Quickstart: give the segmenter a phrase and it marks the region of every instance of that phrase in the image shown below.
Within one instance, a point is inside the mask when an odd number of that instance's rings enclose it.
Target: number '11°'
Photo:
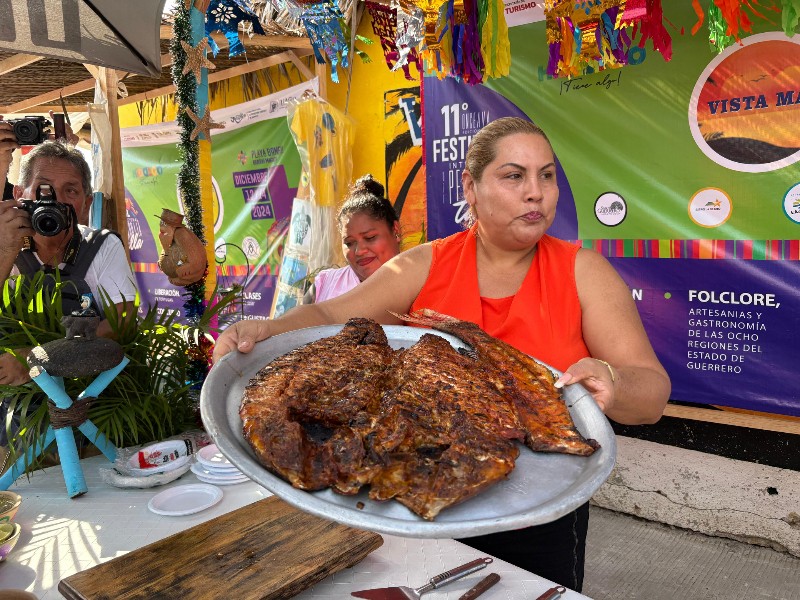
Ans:
[[[460,135],[460,115],[462,109],[466,108],[467,104],[452,104],[441,107],[441,113],[444,118],[444,133],[445,137]],[[451,134],[451,119],[453,132]]]

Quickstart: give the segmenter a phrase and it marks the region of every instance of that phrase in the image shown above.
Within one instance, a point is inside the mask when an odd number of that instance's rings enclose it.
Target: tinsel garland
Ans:
[[[183,73],[188,58],[180,42],[192,43],[191,9],[183,2],[177,2],[175,9],[173,31],[173,36],[170,47],[173,60],[172,76],[176,91],[175,98],[179,108],[177,119],[180,129],[180,140],[177,146],[181,164],[177,179],[178,190],[182,200],[188,229],[194,233],[202,242],[206,242],[203,229],[200,190],[199,157],[198,141],[189,138],[195,125],[185,109],[190,108],[197,114],[196,89],[198,84],[192,72]],[[190,340],[188,352],[187,382],[196,393],[201,387],[209,368],[209,352]],[[195,283],[185,287],[184,316],[188,323],[197,326],[205,311],[205,274],[202,279]]]

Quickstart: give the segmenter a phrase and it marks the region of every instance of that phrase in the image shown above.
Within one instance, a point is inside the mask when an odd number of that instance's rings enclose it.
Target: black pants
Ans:
[[[553,522],[542,525],[457,540],[467,545],[578,592],[582,590],[584,571],[586,536],[588,531],[589,504],[586,503],[573,512]]]

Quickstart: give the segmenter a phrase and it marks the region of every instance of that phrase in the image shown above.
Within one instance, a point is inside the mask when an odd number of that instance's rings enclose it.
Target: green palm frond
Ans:
[[[178,323],[174,314],[152,306],[144,311],[137,298],[123,315],[119,315],[108,294],[100,289],[100,304],[106,307],[105,317],[130,362],[90,406],[89,418],[103,435],[118,448],[157,441],[196,427],[198,423],[197,409],[186,380],[189,347],[210,331],[223,328],[227,324],[222,313],[237,299],[234,293],[222,295],[206,312],[196,326],[191,327]],[[14,351],[63,338],[65,333],[62,324],[61,291],[69,282],[61,282],[58,275],[38,273],[32,277],[18,276],[7,280],[0,294],[0,351],[13,352],[23,363],[25,358]],[[16,460],[19,452],[32,449],[35,456],[50,423],[46,402],[42,402],[44,395],[33,382],[20,386],[0,386],[0,397],[10,403],[6,423],[0,423],[9,432],[12,414],[20,415],[21,428],[10,441],[11,460]],[[87,387],[93,378],[64,379],[65,391],[73,400]],[[40,466],[40,459],[25,464],[28,472]]]

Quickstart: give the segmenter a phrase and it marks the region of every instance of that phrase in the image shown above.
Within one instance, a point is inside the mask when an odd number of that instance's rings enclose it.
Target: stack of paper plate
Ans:
[[[192,471],[200,481],[207,483],[218,485],[228,485],[242,483],[250,479],[245,475],[234,465],[218,450],[217,446],[212,444],[202,448],[195,454],[197,462],[190,467]]]

